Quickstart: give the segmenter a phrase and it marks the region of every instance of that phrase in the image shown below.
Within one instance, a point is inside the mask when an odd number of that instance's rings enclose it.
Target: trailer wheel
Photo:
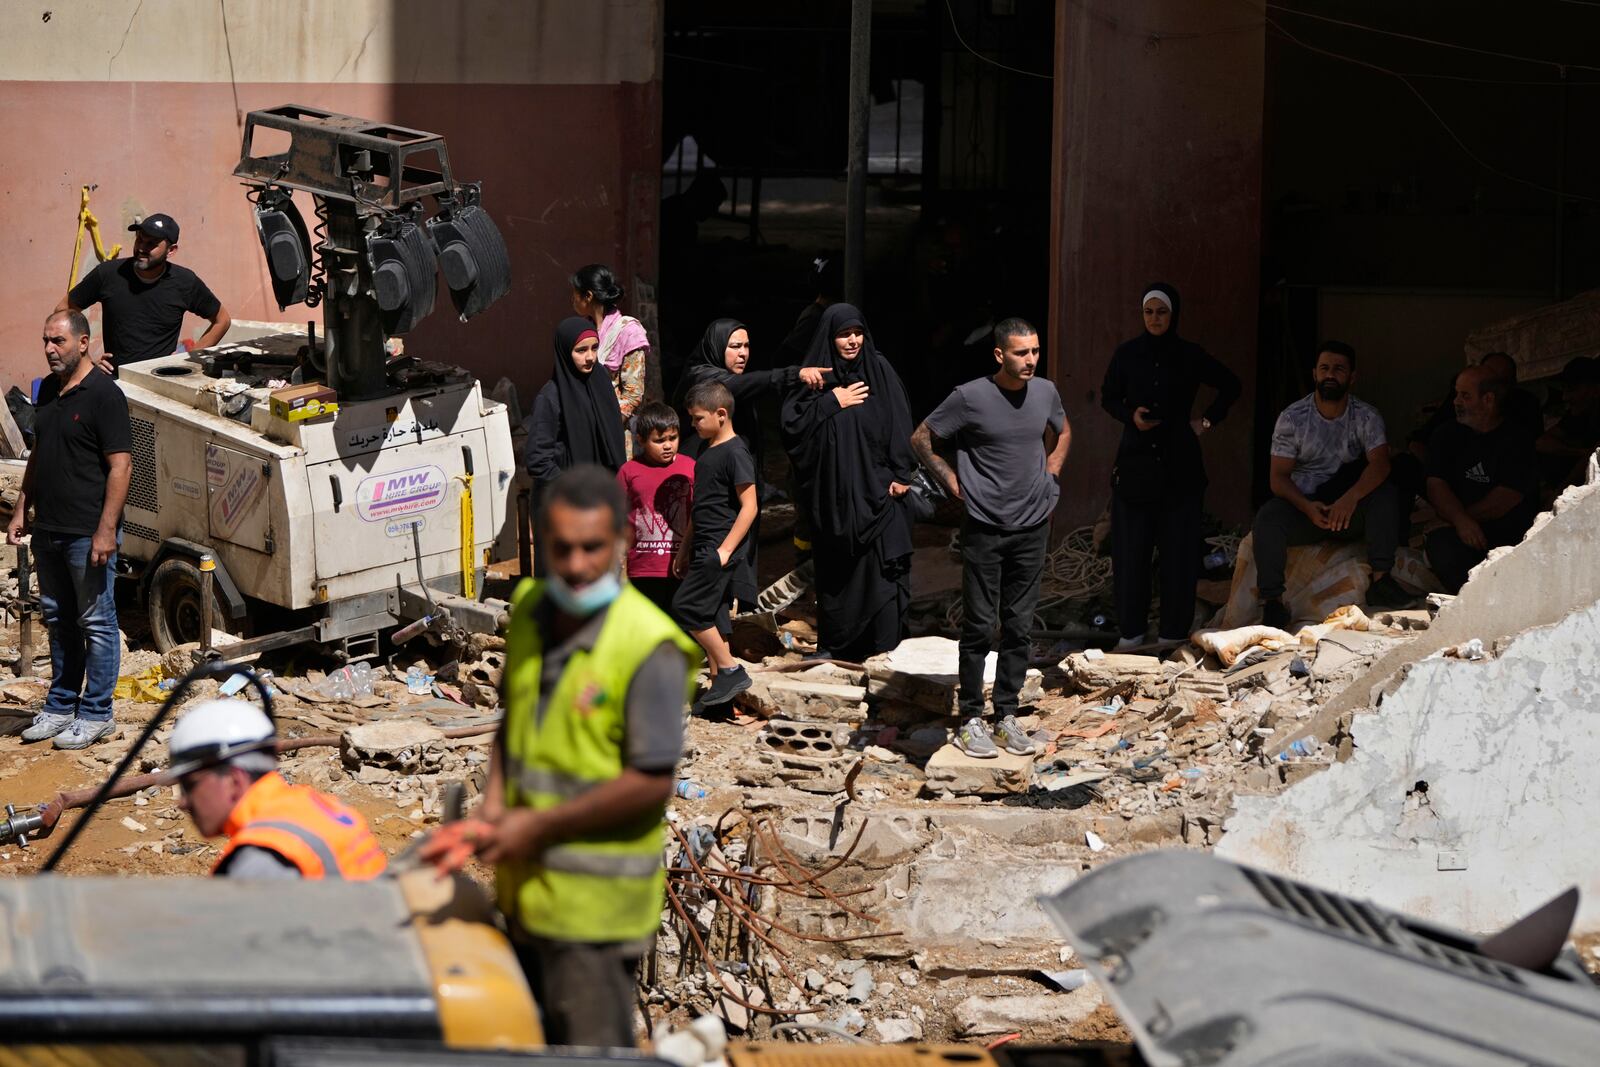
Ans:
[[[150,578],[148,606],[150,631],[157,651],[165,653],[182,644],[200,642],[203,614],[201,595],[201,576],[197,567],[188,557],[172,556],[161,562]],[[213,629],[233,631],[222,603],[213,588]]]

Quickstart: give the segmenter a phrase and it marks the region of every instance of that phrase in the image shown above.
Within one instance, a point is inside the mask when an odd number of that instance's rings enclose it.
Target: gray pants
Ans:
[[[571,1046],[637,1048],[634,1025],[635,971],[642,956],[638,944],[565,942],[522,934],[512,943],[542,1016],[546,1042],[554,1046]]]
[[[1337,532],[1321,529],[1286,499],[1276,496],[1266,502],[1258,512],[1253,523],[1253,541],[1260,596],[1265,600],[1280,599],[1285,591],[1285,572],[1288,547],[1332,540],[1345,541],[1366,540],[1369,564],[1375,573],[1387,573],[1393,568],[1403,519],[1399,514],[1402,494],[1395,485],[1385,482],[1359,502],[1347,529]]]

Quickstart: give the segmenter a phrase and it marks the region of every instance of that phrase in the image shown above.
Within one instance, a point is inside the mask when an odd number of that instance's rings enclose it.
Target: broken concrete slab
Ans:
[[[862,722],[867,718],[866,697],[867,691],[864,686],[784,674],[755,674],[752,679],[752,687],[741,695],[740,704],[767,718],[789,718],[836,722]]]
[[[1600,823],[1593,818],[1600,801],[1600,633],[1600,604],[1592,604],[1555,624],[1520,634],[1506,644],[1498,657],[1475,662],[1434,656],[1417,664],[1377,714],[1357,717],[1353,725],[1355,749],[1349,759],[1309,778],[1276,798],[1239,796],[1216,853],[1225,858],[1263,868],[1448,926],[1484,933],[1502,928],[1573,884],[1582,892],[1574,937],[1600,931]]]
[[[906,862],[933,841],[935,832],[928,812],[903,809],[863,811],[852,805],[837,819],[821,811],[787,814],[779,825],[784,846],[804,863],[818,864],[841,857],[855,845],[850,861],[866,868],[883,868]]]
[[[1095,654],[1098,650],[1069,653],[1059,664],[1072,688],[1079,692],[1090,692],[1130,682],[1142,687],[1165,682],[1170,672],[1165,663],[1157,656],[1108,653]]]
[[[1006,1034],[1020,1031],[1027,1040],[1065,1038],[1070,1028],[1092,1015],[1104,1003],[1103,994],[1098,984],[1090,983],[1070,993],[1053,993],[993,996],[970,996],[956,1006],[952,1016],[956,1033],[963,1037],[982,1037]]]
[[[910,703],[941,715],[956,713],[958,690],[958,643],[950,638],[926,636],[903,640],[893,651],[869,658],[866,664],[868,670],[867,689],[872,702]],[[1040,671],[1029,669],[1018,699],[1024,704],[1034,703],[1043,696],[1043,679]],[[986,659],[984,671],[986,707],[992,709],[992,691],[997,665],[997,653],[991,652]]]
[[[1031,778],[1034,757],[1014,755],[1003,750],[995,758],[983,759],[971,757],[952,744],[947,744],[928,759],[924,769],[929,790],[960,795],[995,796],[1026,792]]]
[[[1070,846],[1019,847],[960,831],[942,833],[909,864],[910,891],[904,900],[890,900],[881,909],[886,924],[904,932],[904,941],[918,952],[921,969],[929,973],[950,972],[1029,973],[1038,969],[1042,960],[1055,959],[1062,938],[1036,900],[1051,896],[1075,880],[1082,868]]]
[[[1556,622],[1575,609],[1600,602],[1600,526],[1600,486],[1591,481],[1588,485],[1569,488],[1559,497],[1551,511],[1541,514],[1520,544],[1476,567],[1458,596],[1440,609],[1430,625],[1408,642],[1388,651],[1328,702],[1300,735],[1330,736],[1340,717],[1358,708],[1373,706],[1399,683],[1401,670],[1440,650],[1478,637],[1487,645],[1500,638]],[[1283,738],[1285,745],[1298,738]]]
[[[443,762],[447,752],[444,734],[439,728],[414,720],[387,720],[348,727],[341,736],[340,749],[344,765],[354,768],[364,765],[391,769],[410,774],[436,771]]]
[[[742,761],[735,770],[735,779],[739,784],[756,786],[789,785],[806,792],[831,794],[843,791],[850,771],[862,758],[858,755],[836,758],[818,758],[767,749],[754,751],[750,759]]]

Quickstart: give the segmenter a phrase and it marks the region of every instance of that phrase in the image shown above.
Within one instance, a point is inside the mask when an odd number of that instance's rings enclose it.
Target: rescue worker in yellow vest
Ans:
[[[290,785],[276,770],[275,733],[271,720],[258,707],[240,700],[219,700],[202,701],[179,719],[169,740],[169,779],[181,787],[180,803],[204,837],[228,837],[212,875],[258,879],[372,879],[385,872],[387,857],[360,813],[307,786]]]
[[[443,827],[423,848],[422,857],[444,870],[458,869],[474,854],[497,867],[498,899],[552,1045],[634,1047],[635,968],[654,940],[664,903],[664,816],[683,742],[683,716],[699,648],[669,617],[616,574],[625,555],[626,503],[613,474],[590,464],[567,470],[545,488],[540,526],[549,579],[524,580],[514,592],[502,684],[505,719],[494,746],[483,806],[477,817]]]

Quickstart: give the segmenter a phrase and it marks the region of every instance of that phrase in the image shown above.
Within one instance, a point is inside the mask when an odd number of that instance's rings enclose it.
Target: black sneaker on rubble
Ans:
[[[1291,620],[1286,606],[1281,599],[1274,598],[1263,601],[1262,608],[1262,625],[1282,630],[1287,630]]]
[[[1365,596],[1367,607],[1375,609],[1398,609],[1418,599],[1398,583],[1392,575],[1386,574],[1380,579],[1370,584]]]
[[[751,687],[752,680],[742,664],[734,667],[720,670],[707,689],[692,706],[692,711],[699,713],[725,705],[733,700],[735,696]]]

